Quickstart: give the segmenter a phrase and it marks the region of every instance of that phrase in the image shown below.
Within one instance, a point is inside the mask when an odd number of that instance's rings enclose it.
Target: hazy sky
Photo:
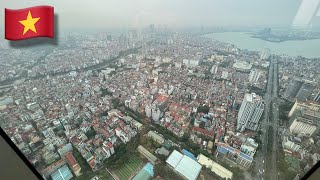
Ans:
[[[4,8],[9,8],[14,9],[28,7],[36,5],[51,5],[55,7],[55,12],[59,17],[60,28],[68,28],[73,27],[80,28],[84,27],[101,28],[122,28],[127,26],[132,27],[139,27],[151,24],[165,24],[174,27],[198,26],[203,25],[209,26],[214,25],[222,25],[220,26],[232,25],[290,25],[292,22],[302,0],[1,0],[0,7],[2,9],[0,15],[0,21],[4,20]],[[5,22],[0,22],[2,28]]]

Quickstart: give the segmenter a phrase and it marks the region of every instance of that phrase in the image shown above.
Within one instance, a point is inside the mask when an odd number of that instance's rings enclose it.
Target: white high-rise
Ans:
[[[237,130],[239,131],[243,131],[246,129],[253,130],[251,131],[255,131],[257,130],[259,121],[264,110],[264,105],[260,97],[254,93],[250,94],[245,94],[244,99],[242,103],[238,114],[237,125]]]
[[[260,56],[260,60],[264,60],[269,58],[270,56],[270,52],[271,52],[269,48],[265,48],[261,53]]]
[[[150,118],[152,114],[151,109],[152,108],[148,105],[146,105],[145,108],[145,112],[147,117]]]
[[[250,83],[254,83],[258,82],[258,81],[260,77],[261,72],[260,71],[256,69],[252,69],[249,76],[249,81]]]
[[[161,112],[160,109],[153,106],[151,107],[152,109],[152,120],[155,121],[159,121],[160,119]]]
[[[218,70],[218,66],[214,65],[214,67],[213,65],[210,71],[212,74],[216,74]]]

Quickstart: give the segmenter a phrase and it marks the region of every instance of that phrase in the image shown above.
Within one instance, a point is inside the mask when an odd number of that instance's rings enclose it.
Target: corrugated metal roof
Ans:
[[[177,166],[183,157],[183,155],[177,151],[175,149],[171,154],[166,161],[166,162],[174,168]]]
[[[187,178],[187,179],[192,180],[196,180],[201,170],[202,166],[200,164],[189,157],[187,156],[183,156],[183,157],[175,169],[177,171]]]
[[[200,172],[202,167],[198,162],[187,156],[182,154],[179,152],[175,150],[174,150],[166,161],[170,166],[171,166],[178,172],[186,178],[190,180],[195,180],[198,176]]]
[[[240,155],[242,157],[250,161],[254,160],[253,159],[253,158],[241,152]]]
[[[68,180],[72,178],[73,176],[71,172],[67,166],[68,165],[65,165],[63,166],[53,173],[51,175],[52,179],[55,180]]]
[[[189,157],[194,160],[197,160],[195,156],[190,152],[184,149],[182,151],[183,154]]]
[[[219,147],[218,150],[220,153],[221,153],[225,154],[229,151],[223,147]]]

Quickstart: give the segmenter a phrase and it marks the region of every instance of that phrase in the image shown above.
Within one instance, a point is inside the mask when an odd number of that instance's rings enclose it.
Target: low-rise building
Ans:
[[[213,172],[219,176],[224,179],[232,179],[233,177],[233,173],[219,164],[215,162],[209,158],[203,155],[204,154],[199,154],[197,158],[198,162],[202,165],[208,168]]]
[[[74,172],[76,176],[80,176],[81,174],[80,175],[81,168],[77,161],[75,159],[71,152],[67,153],[65,157],[66,157],[67,162],[71,168],[73,172]]]
[[[145,157],[154,165],[156,164],[157,158],[156,156],[155,156],[143,147],[144,146],[139,145],[137,149],[138,151],[139,152]]]
[[[216,157],[227,158],[232,161],[233,161],[241,166],[245,168],[249,168],[250,167],[253,160],[253,157],[250,156],[242,152],[241,151],[241,150],[234,148],[224,143],[219,142],[217,145]]]
[[[147,135],[149,136],[147,137],[150,137],[155,141],[160,144],[163,144],[164,142],[164,138],[157,133],[153,131],[150,130]]]

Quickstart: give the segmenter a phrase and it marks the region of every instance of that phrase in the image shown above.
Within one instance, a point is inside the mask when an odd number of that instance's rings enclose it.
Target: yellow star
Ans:
[[[36,24],[40,18],[33,18],[29,9],[28,15],[26,20],[19,21],[24,27],[23,35],[24,35],[30,30],[36,33],[37,33],[35,26],[35,22]]]

